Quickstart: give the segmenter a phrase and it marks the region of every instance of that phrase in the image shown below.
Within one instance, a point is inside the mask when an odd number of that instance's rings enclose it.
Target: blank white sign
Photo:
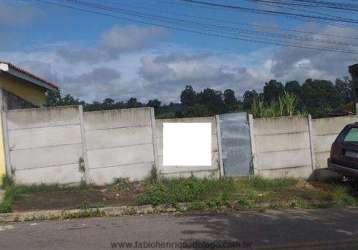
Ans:
[[[211,147],[212,143],[211,132],[211,123],[163,123],[163,166],[211,166]]]

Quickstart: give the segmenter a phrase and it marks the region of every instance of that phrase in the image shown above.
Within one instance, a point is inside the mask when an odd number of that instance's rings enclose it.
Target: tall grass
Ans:
[[[261,99],[259,98],[254,99],[252,106],[252,113],[256,118],[267,117],[294,116],[292,115],[301,114],[297,109],[297,99],[295,95],[291,93],[285,91],[282,96],[279,97],[278,101],[267,104]]]

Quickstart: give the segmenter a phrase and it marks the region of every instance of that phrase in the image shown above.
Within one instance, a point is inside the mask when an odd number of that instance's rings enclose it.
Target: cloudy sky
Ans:
[[[294,80],[303,81],[307,78],[316,78],[334,80],[348,75],[347,68],[350,64],[358,63],[358,54],[323,51],[321,43],[316,42],[324,39],[331,46],[349,47],[349,51],[358,51],[358,28],[349,24],[307,22],[285,17],[257,15],[201,6],[197,6],[174,0],[115,0],[97,1],[112,7],[111,12],[104,15],[88,11],[86,12],[35,0],[24,1],[10,0],[0,0],[0,60],[12,62],[58,84],[64,93],[68,93],[87,101],[101,100],[108,97],[118,100],[125,100],[133,96],[145,101],[156,97],[164,102],[177,101],[181,90],[189,83],[197,90],[208,87],[224,90],[231,87],[240,97],[246,89],[261,89],[265,82],[275,78],[282,81]],[[227,33],[219,31],[246,26],[240,32],[283,30],[298,30],[304,32],[294,44],[296,47],[286,47],[254,42],[243,35],[246,39],[233,39],[223,38]],[[209,23],[217,28],[214,35],[202,34],[211,32],[210,28],[198,31],[193,25],[198,22]],[[277,7],[259,5],[255,2],[244,6],[273,10]],[[146,19],[140,19],[136,10],[151,16]],[[187,25],[188,20],[192,23],[184,28],[196,31],[191,33],[176,25]],[[169,18],[178,18],[174,26]],[[349,17],[358,19],[358,15],[350,13]],[[119,13],[124,9],[128,12],[125,16]],[[297,47],[316,47],[314,50]],[[67,2],[63,1],[50,0],[50,2]],[[231,1],[217,1],[225,4]],[[157,18],[154,23],[150,18]]]

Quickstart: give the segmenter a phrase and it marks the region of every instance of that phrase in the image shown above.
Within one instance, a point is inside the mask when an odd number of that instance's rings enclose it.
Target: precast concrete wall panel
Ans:
[[[151,170],[155,164],[155,157],[153,135],[152,113],[151,108],[136,108],[132,109],[127,109],[89,112],[84,112],[84,124],[85,146],[87,157],[89,181],[96,184],[101,185],[111,183],[117,178],[128,178],[131,180],[141,180],[150,175]]]
[[[307,178],[312,172],[312,167],[308,119],[305,117],[281,117],[279,118],[262,118],[253,120],[253,141],[255,150],[254,155],[254,170],[255,174],[267,177],[275,178],[280,177],[296,177]]]
[[[347,116],[327,118],[314,119],[312,120],[313,140],[315,159],[315,168],[323,168],[327,167],[327,160],[329,157],[331,146],[337,136],[340,132],[346,125],[351,123],[358,122],[358,116],[351,115],[353,116]]]
[[[6,113],[7,134],[9,149],[9,160],[13,174],[14,180],[19,184],[39,184],[43,183],[48,184],[60,183],[62,184],[79,183],[83,176],[79,169],[79,163],[83,155],[81,133],[80,116],[79,107],[69,107],[13,110]]]

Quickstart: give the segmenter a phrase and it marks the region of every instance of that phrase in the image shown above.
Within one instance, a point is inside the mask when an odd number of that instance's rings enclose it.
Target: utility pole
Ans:
[[[349,66],[349,73],[351,74],[352,80],[352,84],[353,98],[355,110],[356,115],[358,115],[358,98],[357,100],[358,94],[358,64],[354,64],[354,65]]]

